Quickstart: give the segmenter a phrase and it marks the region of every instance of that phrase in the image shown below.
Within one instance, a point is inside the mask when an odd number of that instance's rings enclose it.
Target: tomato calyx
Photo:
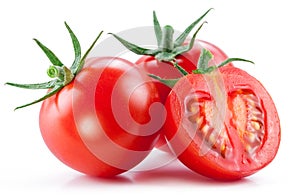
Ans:
[[[209,74],[218,69],[232,62],[237,61],[248,62],[254,64],[254,62],[252,61],[240,58],[229,58],[217,65],[215,65],[213,61],[212,63],[210,62],[214,60],[213,59],[213,54],[208,50],[204,48],[203,48],[197,64],[197,69],[193,70],[192,73],[197,74]],[[147,74],[151,77],[155,79],[172,88],[179,80],[181,78],[171,79],[165,79],[153,74]],[[185,76],[189,73],[180,66],[176,67],[176,63],[174,66]]]
[[[100,32],[94,41],[82,57],[81,56],[81,47],[79,42],[77,38],[71,29],[65,21],[65,25],[70,35],[72,41],[75,57],[75,58],[70,68],[66,67],[53,52],[39,41],[38,39],[33,39],[46,55],[52,64],[47,70],[47,74],[50,78],[54,78],[53,80],[46,82],[42,83],[26,84],[20,84],[8,82],[5,84],[12,86],[27,89],[49,89],[48,93],[44,96],[34,101],[20,106],[15,108],[15,110],[29,106],[42,101],[54,95],[65,86],[72,82],[75,77],[81,70],[85,62],[87,56],[98,40],[103,32],[103,31]]]
[[[188,74],[184,70],[180,68],[176,61],[176,56],[187,52],[192,49],[197,34],[202,27],[206,22],[203,22],[193,35],[191,40],[188,45],[183,45],[184,42],[189,34],[198,23],[214,8],[211,8],[207,11],[200,17],[192,23],[185,29],[183,33],[178,36],[174,42],[173,37],[174,31],[173,26],[167,25],[162,28],[159,23],[155,11],[153,11],[153,17],[154,29],[156,37],[158,49],[149,49],[141,47],[129,42],[115,34],[108,33],[112,35],[119,41],[128,49],[134,53],[138,55],[147,55],[155,57],[159,61],[163,61],[172,63],[183,75]]]
[[[216,66],[213,62],[211,66],[210,63],[210,61],[214,58],[212,53],[208,50],[204,48],[203,48],[199,59],[197,65],[197,69],[192,71],[195,74],[208,74],[215,70],[224,66],[230,63],[235,61],[239,61],[248,62],[254,64],[252,61],[240,58],[229,58],[217,65]]]

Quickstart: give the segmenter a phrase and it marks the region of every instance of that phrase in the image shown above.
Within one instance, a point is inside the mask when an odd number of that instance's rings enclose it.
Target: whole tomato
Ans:
[[[119,174],[132,168],[142,161],[150,152],[158,135],[158,131],[163,123],[163,119],[161,113],[159,105],[155,105],[159,100],[158,92],[153,84],[145,74],[132,63],[123,59],[106,57],[107,58],[97,58],[87,59],[83,68],[73,81],[58,92],[43,102],[40,113],[40,129],[45,142],[55,156],[67,165],[74,169],[86,174],[98,176],[110,176]]]
[[[48,70],[48,76],[55,78],[47,83],[31,84],[24,84],[6,83],[13,86],[31,89],[49,89],[45,96],[37,100],[19,107],[17,109],[42,101],[39,118],[40,130],[43,138],[50,151],[62,162],[72,168],[85,174],[104,177],[114,176],[129,170],[142,161],[151,151],[158,137],[158,131],[164,123],[164,109],[160,102],[158,91],[152,81],[141,68],[124,59],[112,57],[98,57],[85,59],[101,34],[97,38],[82,58],[79,42],[69,26],[65,23],[71,37],[75,53],[75,59],[72,66],[68,68],[57,58],[53,52],[36,39],[34,40],[45,53],[53,65]]]
[[[172,26],[167,25],[162,28],[159,23],[155,11],[153,14],[154,29],[157,41],[158,49],[151,49],[143,48],[127,41],[117,35],[113,34],[112,35],[123,44],[126,48],[135,53],[143,56],[135,62],[136,64],[143,68],[148,74],[160,79],[154,81],[160,95],[161,102],[164,103],[174,84],[173,82],[167,84],[161,81],[163,80],[168,81],[182,77],[182,76],[190,73],[197,68],[197,63],[203,49],[209,50],[213,55],[213,61],[215,65],[219,64],[228,58],[226,54],[217,46],[209,42],[197,39],[195,37],[205,22],[198,28],[191,38],[187,38],[192,29],[212,10],[210,9],[192,23],[173,41],[174,30]],[[164,133],[162,131],[160,138],[157,143],[157,147],[162,150],[167,151],[169,150],[166,144]],[[227,66],[233,66],[230,62]]]

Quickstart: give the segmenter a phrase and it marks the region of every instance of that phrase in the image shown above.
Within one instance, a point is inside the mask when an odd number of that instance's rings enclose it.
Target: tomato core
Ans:
[[[185,103],[185,114],[190,123],[196,130],[197,145],[205,145],[207,148],[198,148],[202,150],[201,154],[205,153],[202,149],[210,149],[212,153],[220,156],[225,159],[231,159],[233,156],[233,138],[238,138],[240,144],[234,144],[238,147],[243,148],[242,153],[244,153],[242,162],[250,162],[255,159],[256,154],[264,143],[265,131],[265,114],[262,101],[250,89],[243,88],[237,89],[228,93],[228,108],[230,127],[233,127],[232,131],[230,131],[228,125],[223,124],[222,129],[220,130],[215,129],[215,124],[213,114],[215,103],[211,96],[206,92],[202,91],[198,91],[186,96],[184,101]]]
[[[265,113],[262,101],[256,96],[252,90],[248,89],[239,89],[229,93],[229,103],[228,103],[232,116],[230,123],[236,130],[240,139],[243,148],[247,155],[244,159],[243,162],[252,160],[259,149],[260,149],[264,142],[265,132],[265,121],[266,121],[265,117]]]

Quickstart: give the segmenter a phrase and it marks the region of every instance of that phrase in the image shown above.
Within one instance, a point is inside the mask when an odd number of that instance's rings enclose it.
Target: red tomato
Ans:
[[[113,176],[126,171],[132,168],[142,161],[149,153],[153,147],[158,135],[158,131],[164,120],[162,109],[164,107],[155,103],[159,102],[159,96],[156,88],[149,78],[141,69],[136,67],[131,63],[122,59],[105,57],[107,58],[94,58],[86,60],[85,65],[72,82],[63,88],[56,94],[45,100],[42,105],[40,112],[40,128],[44,141],[55,156],[65,164],[76,170],[89,175],[98,176]]]
[[[226,54],[219,48],[211,43],[201,40],[195,40],[194,46],[191,50],[176,57],[178,64],[183,68],[189,73],[190,73],[197,68],[197,64],[203,47],[210,51],[214,56],[213,61],[216,65],[224,61],[228,58]],[[160,77],[164,79],[176,79],[182,77],[182,74],[178,70],[178,69],[174,67],[172,63],[168,62],[164,62],[156,60],[154,56],[148,56],[144,55],[135,63],[142,67],[149,73]],[[161,102],[164,103],[168,95],[171,90],[171,88],[164,84],[158,81],[154,81],[155,84],[159,92],[161,98]],[[163,132],[156,146],[162,150],[168,151],[168,146],[167,148],[166,143]],[[186,45],[191,41],[189,39],[183,43]],[[226,66],[232,66],[231,63]]]
[[[225,66],[214,72],[202,75],[198,74],[191,74],[184,77],[178,81],[170,93],[165,104],[167,111],[167,117],[164,129],[168,141],[174,153],[178,156],[179,160],[189,168],[198,173],[209,177],[224,180],[232,180],[241,178],[253,174],[267,165],[273,160],[279,147],[280,139],[280,121],[274,104],[270,96],[261,83],[244,71],[231,66]],[[217,107],[217,105],[221,103],[221,107]],[[223,84],[224,92],[221,89]]]

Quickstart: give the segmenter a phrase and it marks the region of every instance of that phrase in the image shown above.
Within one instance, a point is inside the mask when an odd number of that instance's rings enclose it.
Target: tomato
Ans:
[[[152,122],[150,118],[155,115],[157,124],[157,118],[162,116],[158,112],[158,107],[152,109],[150,117],[149,110],[152,105],[159,101],[159,97],[156,89],[147,76],[140,70],[135,68],[133,64],[123,59],[113,58],[96,58],[92,59],[88,59],[84,67],[71,83],[66,86],[56,94],[43,102],[40,113],[40,129],[45,142],[54,155],[60,160],[72,168],[86,174],[98,176],[112,176],[126,171],[135,166],[144,159],[151,150],[158,135],[157,129],[161,128]]]
[[[166,122],[163,128],[165,132],[168,142],[172,150],[181,162],[192,170],[200,174],[213,178],[223,180],[233,180],[248,176],[260,170],[270,163],[274,158],[278,150],[280,141],[280,122],[274,102],[269,94],[260,82],[246,72],[232,66],[225,66],[210,73],[204,74],[190,74],[182,78],[177,82],[167,98],[165,106],[167,111],[167,117]]]
[[[129,42],[115,34],[112,34],[117,40],[129,50],[139,55],[144,55],[139,59],[137,60],[136,64],[145,69],[148,73],[165,80],[181,78],[183,74],[190,73],[197,68],[197,63],[203,48],[209,50],[214,56],[213,63],[216,65],[226,60],[227,56],[220,48],[206,41],[196,39],[197,34],[205,22],[200,25],[191,38],[187,38],[192,29],[213,9],[209,9],[201,16],[192,23],[173,41],[174,30],[172,26],[168,25],[161,27],[154,11],[153,14],[153,22],[154,30],[157,41],[157,49],[149,49],[141,47]],[[161,102],[164,103],[171,89],[171,87],[159,81],[154,81],[155,84],[159,92],[161,98]],[[157,145],[162,150],[168,151],[163,131]]]
[[[125,172],[139,164],[151,151],[158,137],[158,131],[164,123],[164,108],[160,101],[158,92],[150,77],[143,70],[127,60],[113,57],[101,57],[86,59],[88,54],[102,33],[100,33],[85,54],[81,58],[81,48],[77,38],[66,22],[65,25],[72,40],[75,56],[72,66],[68,68],[62,63],[52,51],[36,39],[34,40],[46,55],[52,64],[47,71],[48,75],[54,79],[48,82],[33,84],[26,84],[6,83],[13,86],[29,89],[49,89],[46,95],[32,102],[16,108],[22,108],[43,101],[40,111],[39,120],[40,130],[43,138],[50,151],[61,161],[70,167],[85,174],[104,177],[113,176]]]

